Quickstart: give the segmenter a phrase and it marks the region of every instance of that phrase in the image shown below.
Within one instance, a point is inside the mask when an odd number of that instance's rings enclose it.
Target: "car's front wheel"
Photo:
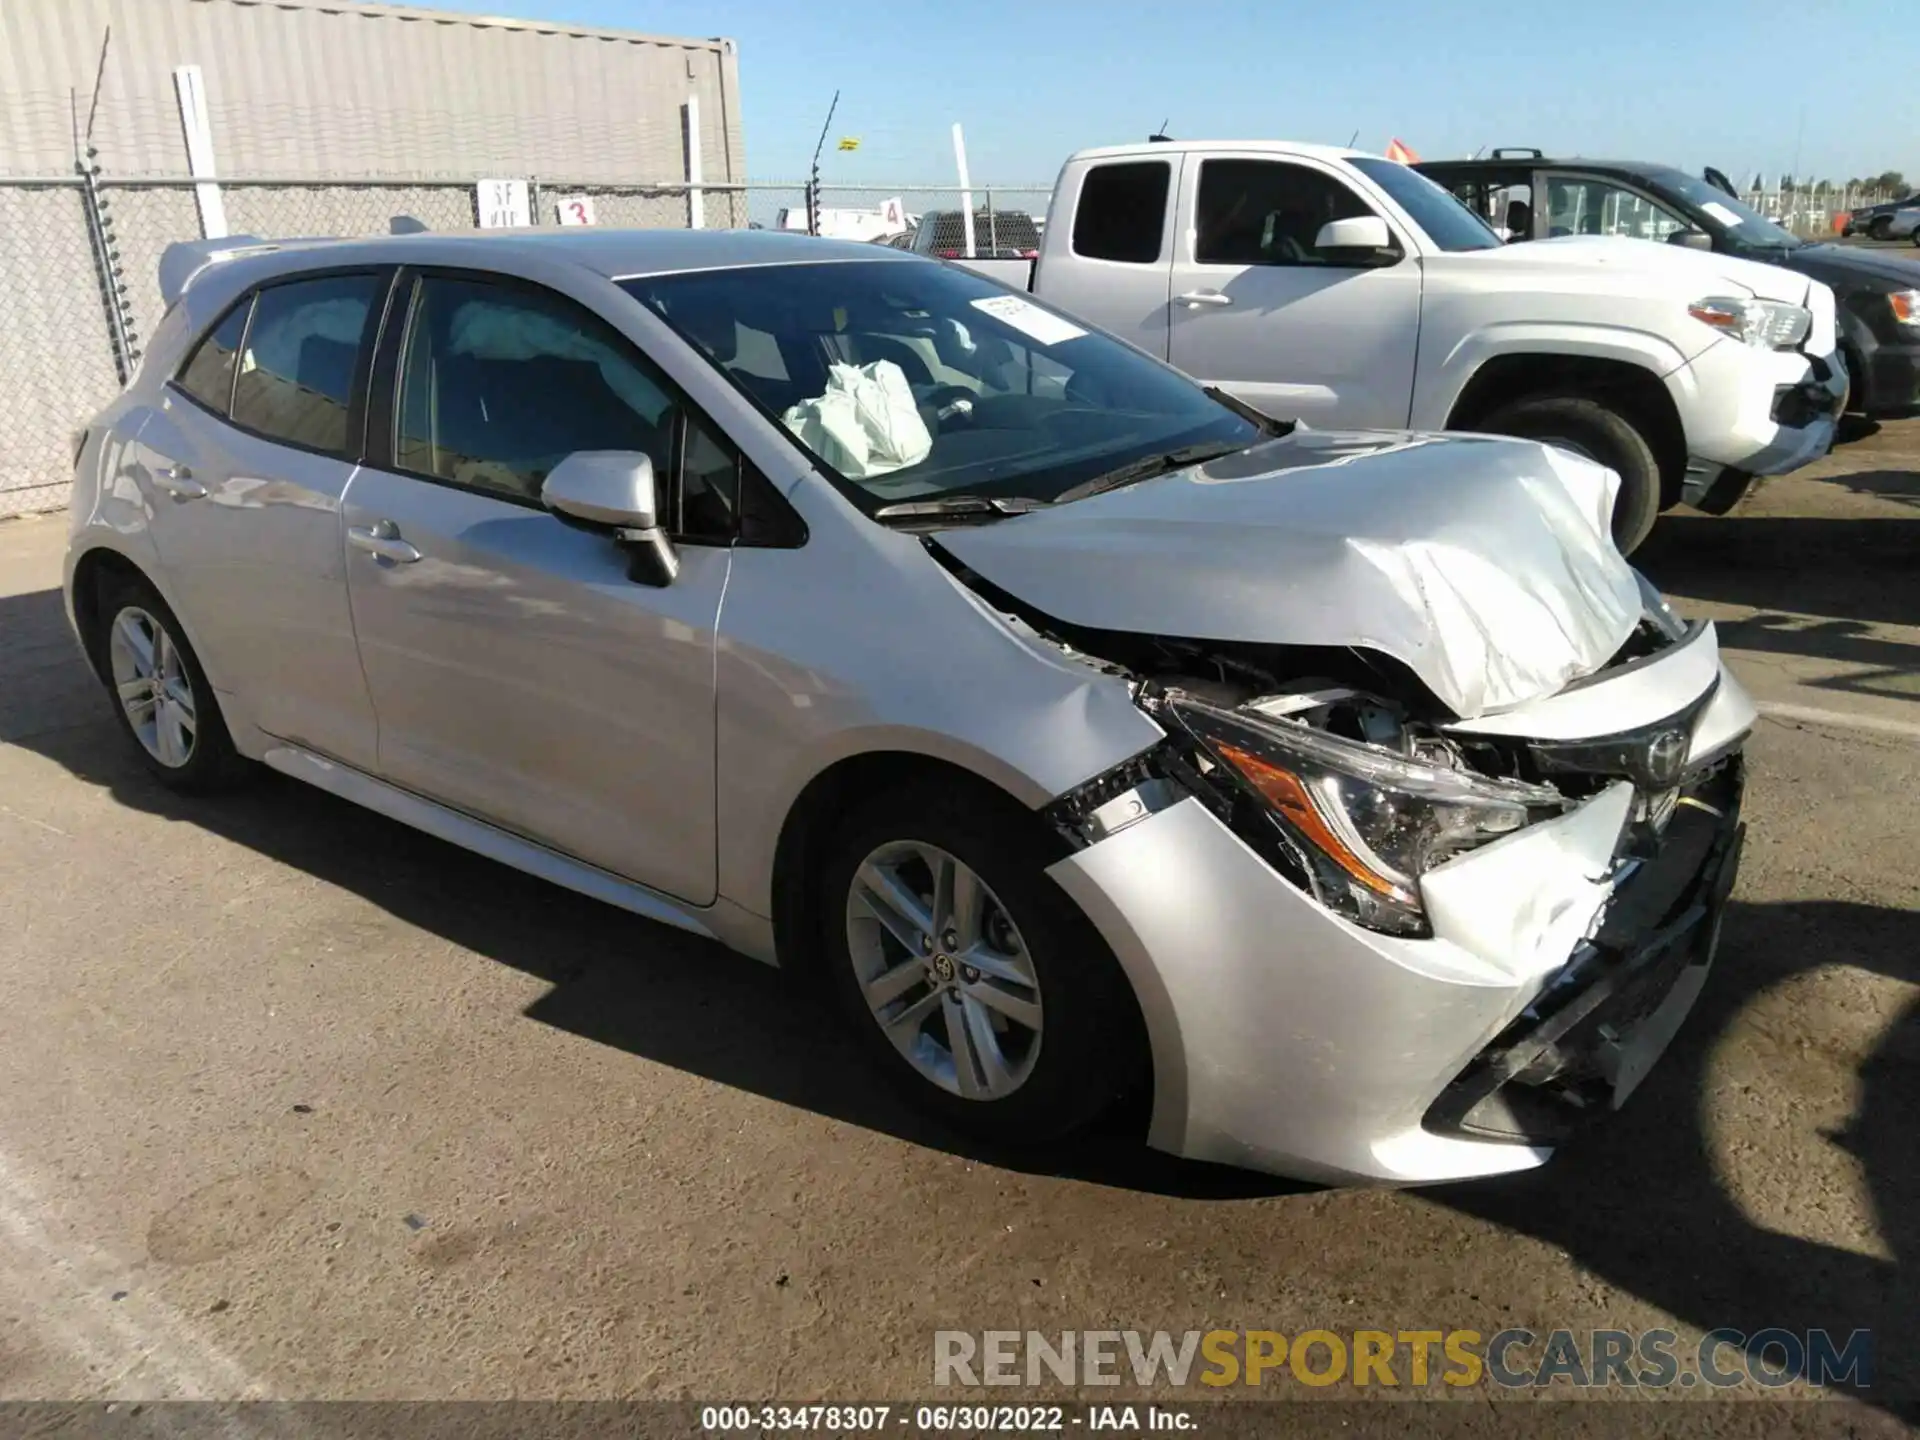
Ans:
[[[1867,233],[1869,238],[1881,241],[1889,239],[1891,234],[1891,217],[1884,215],[1873,217],[1869,225]]]
[[[841,826],[819,875],[820,946],[833,995],[863,1047],[906,1097],[948,1124],[997,1142],[1019,1145],[1054,1140],[1091,1123],[1139,1085],[1147,1071],[1140,1022],[1125,976],[1098,933],[1043,870],[1052,857],[1033,815],[965,787],[928,783],[874,798]]]
[[[149,771],[167,787],[191,793],[226,788],[246,775],[247,765],[234,749],[212,689],[175,616],[149,583],[134,576],[116,576],[104,584],[99,609],[103,629],[96,639],[103,673],[122,729],[133,740]]]
[[[1613,538],[1621,554],[1630,554],[1647,538],[1659,514],[1661,487],[1658,459],[1636,420],[1600,400],[1568,393],[1531,396],[1503,407],[1475,428],[1492,433],[1528,438],[1567,449],[1614,470],[1621,478],[1612,519]]]

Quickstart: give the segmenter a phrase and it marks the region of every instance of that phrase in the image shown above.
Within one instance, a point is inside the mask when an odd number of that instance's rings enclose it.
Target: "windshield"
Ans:
[[[903,258],[753,267],[620,281],[788,431],[864,510],[949,495],[1046,501],[1111,470],[1198,445],[1240,449],[1263,438],[1260,428],[1172,370],[1093,330],[957,267]]]
[[[1687,204],[1710,233],[1724,236],[1739,245],[1768,250],[1798,248],[1803,242],[1781,226],[1766,218],[1738,199],[1706,181],[1677,170],[1663,168],[1648,174],[1648,180]]]
[[[1500,236],[1473,210],[1438,184],[1401,163],[1376,157],[1354,157],[1351,164],[1381,187],[1413,220],[1442,251],[1455,252],[1494,249],[1503,245]]]

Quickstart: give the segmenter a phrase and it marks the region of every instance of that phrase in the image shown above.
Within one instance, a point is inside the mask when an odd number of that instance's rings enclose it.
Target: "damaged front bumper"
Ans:
[[[1684,786],[1658,855],[1640,862],[1618,883],[1603,920],[1529,1005],[1441,1094],[1425,1114],[1425,1127],[1439,1134],[1543,1146],[1565,1140],[1580,1124],[1622,1106],[1664,1050],[1697,998],[1718,946],[1722,918],[1737,875],[1744,833],[1740,815],[1742,761],[1736,754]]]
[[[1682,497],[1691,503],[1728,493],[1732,478],[1785,474],[1821,458],[1831,449],[1851,384],[1844,361],[1829,340],[1825,351],[1762,351],[1729,340],[1714,344],[1668,379],[1687,437],[1688,461]]]
[[[1109,801],[1096,839],[1049,870],[1100,930],[1134,984],[1153,1049],[1155,1088],[1149,1143],[1175,1154],[1334,1183],[1426,1184],[1537,1166],[1578,1119],[1612,1109],[1629,1095],[1672,1036],[1697,995],[1739,859],[1739,741],[1754,720],[1751,702],[1698,631],[1691,642],[1559,700],[1558,710],[1674,710],[1696,703],[1685,769],[1655,840],[1644,799],[1627,780],[1607,784],[1568,812],[1449,860],[1420,879],[1431,937],[1385,935],[1341,919],[1281,875],[1206,804],[1169,786],[1141,786]]]

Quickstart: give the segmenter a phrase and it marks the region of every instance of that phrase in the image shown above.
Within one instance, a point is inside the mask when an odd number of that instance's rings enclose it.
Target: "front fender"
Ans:
[[[1567,356],[1629,364],[1663,380],[1684,368],[1693,357],[1661,333],[1624,326],[1516,319],[1475,328],[1422,365],[1416,383],[1411,423],[1414,429],[1445,429],[1473,377],[1494,359],[1516,355],[1546,355]],[[1716,338],[1702,326],[1702,350]]]
[[[772,915],[774,860],[785,821],[808,784],[829,767],[856,755],[884,753],[919,755],[960,767],[1034,808],[1158,743],[1164,732],[1134,704],[1126,680],[1077,659],[994,610],[932,558],[918,540],[864,520],[843,524],[828,503],[807,513],[810,541],[797,550],[738,549],[723,606],[716,662],[717,796],[720,894],[758,914]]]

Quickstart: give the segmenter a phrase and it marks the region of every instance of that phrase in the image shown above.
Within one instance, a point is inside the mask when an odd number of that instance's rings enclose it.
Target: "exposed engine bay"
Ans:
[[[1049,816],[1072,845],[1085,846],[1188,794],[1200,800],[1279,871],[1331,910],[1367,928],[1411,937],[1432,933],[1421,900],[1420,877],[1447,861],[1572,808],[1622,779],[1634,781],[1636,797],[1620,857],[1652,854],[1680,793],[1679,774],[1642,774],[1646,740],[1636,733],[1571,744],[1544,744],[1519,737],[1450,732],[1453,716],[1404,664],[1364,649],[1269,645],[1099,631],[1058,622],[955,564],[958,577],[1036,638],[1124,680],[1138,705],[1166,731],[1167,741],[1056,801]],[[1672,645],[1682,629],[1650,615],[1605,669],[1637,663]],[[1709,696],[1703,695],[1665,727],[1682,727]]]

